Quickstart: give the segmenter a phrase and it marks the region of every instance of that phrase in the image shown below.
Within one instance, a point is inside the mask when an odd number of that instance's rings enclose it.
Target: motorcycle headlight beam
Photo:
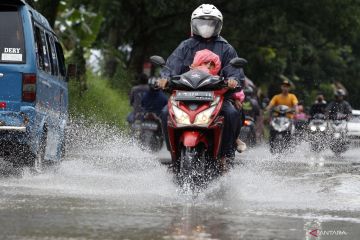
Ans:
[[[208,109],[203,111],[198,114],[197,115],[194,122],[195,125],[205,125],[209,124],[211,116],[214,111],[216,107],[217,106],[212,106],[212,107]]]
[[[183,111],[179,108],[173,105],[172,107],[174,112],[176,122],[180,124],[186,125],[190,125],[191,124],[190,121],[189,115]]]

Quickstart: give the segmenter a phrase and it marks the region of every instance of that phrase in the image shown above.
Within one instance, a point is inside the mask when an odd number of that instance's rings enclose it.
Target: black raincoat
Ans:
[[[231,66],[227,67],[230,61],[238,55],[235,50],[223,37],[215,37],[209,40],[196,36],[195,36],[183,41],[174,51],[167,59],[166,66],[173,71],[171,71],[165,68],[164,67],[160,75],[165,78],[169,78],[170,76],[179,75],[185,73],[191,69],[189,68],[193,61],[196,52],[200,50],[207,49],[217,54],[220,58],[222,64],[221,69],[224,69],[221,75],[228,79],[232,78],[238,81],[240,86],[242,86],[245,79],[245,77],[242,69],[237,69]]]

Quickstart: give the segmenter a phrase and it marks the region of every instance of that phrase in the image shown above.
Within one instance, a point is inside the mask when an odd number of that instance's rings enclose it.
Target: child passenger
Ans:
[[[193,62],[190,68],[193,69],[201,70],[215,76],[216,75],[217,75],[221,68],[221,62],[219,56],[213,52],[207,49],[196,51]],[[235,107],[239,109],[240,110],[242,106],[242,102],[244,101],[245,96],[243,91],[233,93],[232,97],[235,102]],[[236,150],[241,153],[241,152],[245,151],[247,147],[245,143],[243,142],[238,138],[237,138],[236,142],[237,146]]]

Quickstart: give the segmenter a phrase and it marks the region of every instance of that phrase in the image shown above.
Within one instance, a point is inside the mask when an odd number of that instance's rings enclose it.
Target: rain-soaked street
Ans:
[[[142,152],[114,131],[101,126],[90,128],[76,126],[72,134],[73,141],[68,150],[66,159],[57,170],[34,176],[25,171],[21,176],[0,177],[0,239],[248,239],[360,239],[360,149],[351,149],[340,158],[336,158],[329,150],[316,156],[309,151],[305,143],[301,144],[294,153],[278,158],[271,156],[266,145],[237,156],[238,165],[226,176],[214,182],[205,190],[194,196],[180,190],[173,182],[166,165],[159,164],[159,156]],[[159,155],[162,159],[168,157],[164,151]]]

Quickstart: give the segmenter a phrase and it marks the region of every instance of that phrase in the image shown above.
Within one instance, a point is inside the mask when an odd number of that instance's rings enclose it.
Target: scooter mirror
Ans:
[[[150,59],[151,63],[155,64],[153,65],[161,66],[161,67],[165,66],[165,60],[160,56],[158,56],[154,55],[156,56],[151,56]]]
[[[247,63],[247,60],[243,58],[240,58],[236,57],[238,58],[234,58],[230,61],[230,65],[236,68],[240,68],[244,67]]]

